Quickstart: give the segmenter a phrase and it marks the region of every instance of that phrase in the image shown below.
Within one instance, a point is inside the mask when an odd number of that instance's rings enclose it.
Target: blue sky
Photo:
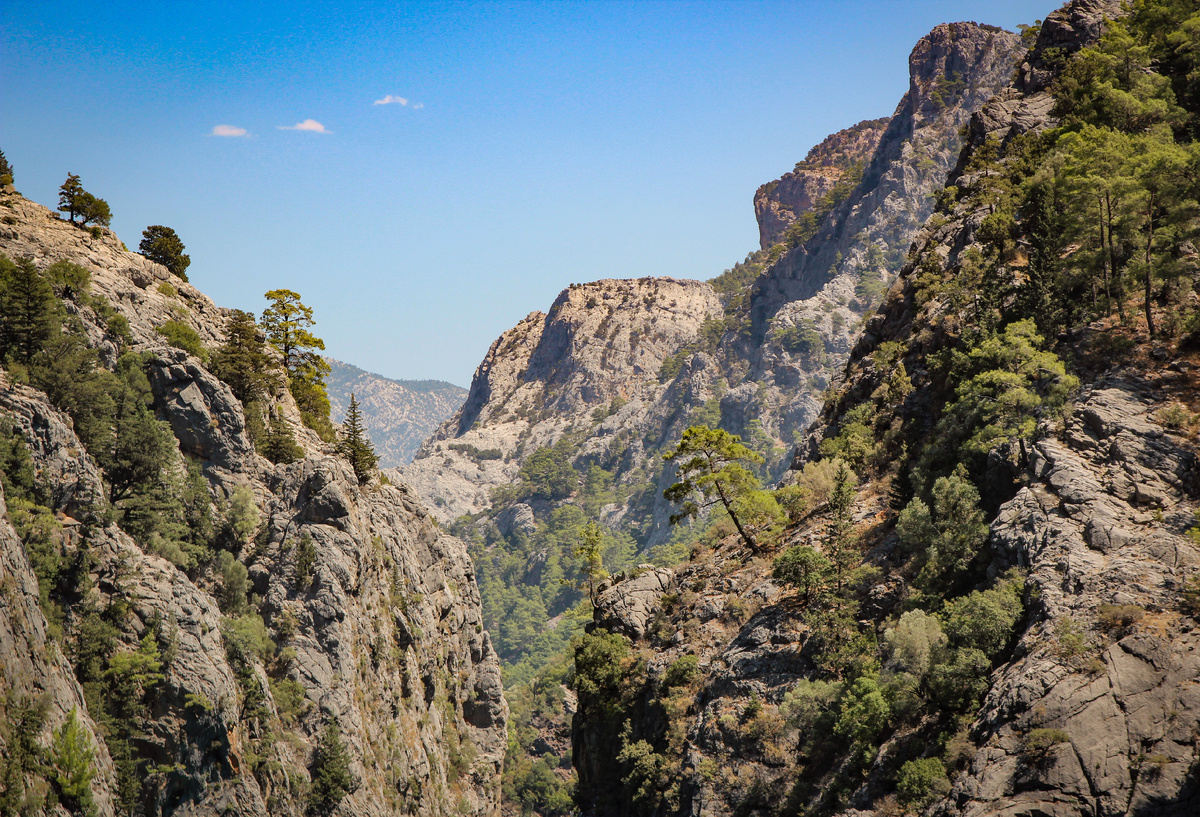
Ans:
[[[826,135],[863,119],[890,115],[907,86],[907,55],[917,40],[938,22],[974,20],[1012,28],[1042,17],[1057,4],[1027,0],[737,2],[375,3],[48,3],[43,0],[5,0],[0,6],[0,140],[23,194],[51,207],[68,172],[112,206],[114,230],[133,249],[148,224],[175,228],[192,256],[189,278],[219,304],[261,313],[268,288],[293,288],[315,312],[317,332],[333,356],[391,377],[445,379],[465,386],[494,337],[533,310],[545,310],[567,284],[609,277],[714,277],[757,246],[751,198],[757,186],[786,172]]]

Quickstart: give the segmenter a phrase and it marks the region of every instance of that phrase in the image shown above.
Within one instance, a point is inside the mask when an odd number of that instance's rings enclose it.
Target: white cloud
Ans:
[[[413,110],[417,110],[422,109],[425,107],[423,103],[419,102],[417,102],[412,105]]]
[[[222,137],[241,137],[247,135],[247,131],[243,128],[231,125],[222,124],[215,126],[212,130],[212,135]]]
[[[375,100],[373,104],[376,105],[382,105],[397,104],[404,106],[408,104],[408,100],[402,97],[389,94],[381,99]]]
[[[325,134],[330,133],[323,124],[312,119],[307,119],[292,126],[277,126],[278,129],[289,130],[306,131]]]

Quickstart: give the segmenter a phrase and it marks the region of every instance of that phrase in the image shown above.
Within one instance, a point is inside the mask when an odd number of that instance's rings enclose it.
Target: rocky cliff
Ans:
[[[463,408],[426,442],[402,475],[444,520],[489,509],[492,489],[513,482],[525,458],[571,434],[580,436],[571,459],[596,462],[608,468],[620,463],[630,482],[656,478],[657,466],[647,461],[646,453],[657,449],[686,417],[687,409],[680,398],[685,392],[691,405],[710,399],[714,372],[698,364],[688,383],[660,383],[658,374],[667,358],[699,337],[706,322],[721,315],[721,302],[708,284],[664,278],[647,278],[632,280],[606,280],[568,287],[547,313],[533,313],[494,342],[476,374]]]
[[[171,321],[190,328],[209,351],[224,341],[226,313],[192,286],[125,248],[110,231],[80,229],[11,191],[0,198],[0,251],[13,260],[29,259],[42,277],[55,262],[71,261],[71,287],[61,291],[63,354],[98,349],[100,363],[145,392],[155,421],[171,442],[158,484],[141,499],[187,510],[188,522],[178,541],[195,541],[196,526],[212,526],[211,546],[185,552],[158,532],[140,539],[124,530],[143,512],[116,493],[126,461],[108,451],[89,451],[76,431],[89,419],[72,397],[57,409],[45,392],[17,382],[59,364],[44,357],[11,369],[0,385],[0,419],[7,431],[6,485],[19,486],[28,499],[9,499],[0,535],[6,602],[0,614],[1,675],[11,726],[0,735],[5,747],[4,797],[82,811],[169,814],[298,814],[335,808],[342,814],[489,814],[497,811],[507,714],[495,654],[483,629],[474,571],[462,543],[444,534],[407,489],[359,480],[315,433],[305,428],[286,389],[269,396],[273,410],[293,426],[302,458],[277,466],[258,454],[248,438],[242,404],[200,357],[170,345],[158,329]],[[81,363],[74,381],[114,385]],[[20,707],[36,712],[19,731],[10,715]]]
[[[734,535],[712,547],[697,542],[687,564],[607,585],[597,598],[593,632],[575,653],[580,695],[574,737],[581,792],[592,814],[635,814],[1055,815],[1185,815],[1197,810],[1195,635],[1200,561],[1196,472],[1196,338],[1189,330],[1169,330],[1173,314],[1194,315],[1194,298],[1170,295],[1170,277],[1152,280],[1142,321],[1101,302],[1065,315],[1078,275],[1094,274],[1064,212],[1055,232],[1042,230],[1048,168],[1077,146],[1057,125],[1091,123],[1058,78],[1122,11],[1118,3],[1078,0],[1049,16],[1014,81],[971,118],[966,146],[938,212],[921,229],[899,278],[855,345],[847,367],[784,482],[815,500],[801,511],[770,553],[751,553]],[[1160,266],[1197,281],[1193,223],[1161,247]],[[1149,39],[1181,22],[1146,3],[1119,33]],[[1176,68],[1164,61],[1140,70],[1173,79]],[[834,487],[859,481],[850,501],[840,504]],[[988,218],[1011,203],[1011,222]]]
[[[748,437],[777,464],[797,433],[816,417],[820,394],[850,350],[859,317],[878,302],[955,161],[961,144],[958,132],[976,109],[1007,81],[1022,50],[1018,36],[992,27],[958,23],[939,26],[915,47],[910,58],[910,88],[890,120],[863,122],[826,140],[794,171],[756,194],[763,230],[786,209],[796,218],[810,211],[815,193],[823,208],[809,233],[798,234],[708,284],[659,278],[574,285],[560,296],[549,314],[534,313],[495,342],[476,373],[466,404],[429,439],[402,474],[443,520],[489,510],[492,491],[512,481],[529,455],[573,433],[570,458],[583,471],[592,462],[616,473],[630,499],[605,513],[608,523],[636,531],[644,544],[662,543],[670,534],[661,489],[671,482],[656,456],[698,418]],[[845,173],[857,164],[862,177],[850,185]],[[846,187],[835,202],[826,195],[838,182]]]
[[[379,466],[383,468],[401,467],[410,461],[424,440],[444,421],[453,415],[461,406],[468,390],[443,381],[410,381],[390,379],[331,358],[325,358],[332,368],[326,382],[332,407],[331,417],[336,422],[343,422],[352,393],[356,398],[362,413],[362,424],[379,458]]]
[[[831,135],[811,150],[794,170],[760,187],[754,195],[754,211],[758,223],[761,249],[768,250],[782,240],[788,228],[803,214],[812,210],[816,204],[832,192],[837,181],[858,166],[865,164],[874,153],[889,121],[885,118],[865,121]]]

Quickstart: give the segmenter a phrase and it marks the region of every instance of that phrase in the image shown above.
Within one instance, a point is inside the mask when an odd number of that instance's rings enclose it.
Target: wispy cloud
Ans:
[[[247,135],[246,129],[232,125],[222,124],[213,128],[211,134],[220,137],[242,137]]]
[[[412,102],[407,98],[395,95],[389,94],[382,98],[374,101],[373,105],[392,105],[407,106],[414,110],[419,110],[425,107],[423,103],[419,102]]]
[[[312,119],[307,119],[292,126],[277,126],[278,129],[287,130],[305,131],[326,134],[331,132],[326,129],[324,125],[317,121]]]

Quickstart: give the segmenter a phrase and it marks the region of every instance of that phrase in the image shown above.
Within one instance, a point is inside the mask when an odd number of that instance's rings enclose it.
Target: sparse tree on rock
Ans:
[[[265,351],[266,343],[251,313],[235,309],[228,320],[226,331],[226,342],[214,353],[212,363],[214,372],[229,385],[237,398],[245,405],[259,401],[267,394],[278,388],[280,383],[277,375],[271,371],[274,366],[271,356]]]
[[[669,462],[681,461],[677,467],[680,480],[664,491],[666,500],[682,504],[679,513],[671,515],[672,524],[697,515],[701,508],[709,506],[719,501],[729,515],[743,540],[752,550],[757,551],[757,544],[738,514],[739,499],[760,490],[759,481],[746,466],[763,463],[764,458],[741,443],[740,437],[719,429],[713,429],[706,426],[694,426],[685,430],[679,443],[674,450],[664,455],[664,459]],[[698,493],[703,501],[698,503],[689,498]]]
[[[2,150],[0,150],[0,185],[9,184],[13,184],[13,168],[6,158]]]
[[[60,186],[58,210],[67,213],[70,221],[74,223],[76,217],[79,213],[78,206],[80,197],[84,192],[78,175],[69,173],[66,181]]]
[[[80,217],[83,225],[94,223],[107,227],[111,220],[111,211],[107,202],[93,195],[82,188],[79,176],[69,173],[67,179],[60,188],[58,210],[67,213],[71,222],[76,224],[76,217]]]
[[[283,464],[290,463],[304,457],[304,451],[296,441],[290,424],[281,414],[275,413],[271,417],[261,449],[261,453],[269,460],[276,464]]]
[[[190,257],[184,253],[185,246],[173,229],[162,225],[153,225],[145,228],[138,252],[147,258],[164,266],[173,274],[187,282],[186,268],[190,265]]]
[[[362,426],[361,413],[354,394],[352,392],[343,427],[342,439],[339,444],[339,452],[347,459],[354,471],[360,485],[367,483],[377,463],[377,458],[372,445]]]
[[[312,309],[303,304],[298,293],[284,288],[265,292],[265,297],[273,303],[262,313],[261,324],[269,341],[282,355],[288,378],[289,389],[296,401],[305,425],[318,431],[322,438],[332,442],[336,438],[329,420],[330,405],[323,378],[330,372],[330,365],[317,353],[325,348],[323,341],[308,330],[313,324]]]

